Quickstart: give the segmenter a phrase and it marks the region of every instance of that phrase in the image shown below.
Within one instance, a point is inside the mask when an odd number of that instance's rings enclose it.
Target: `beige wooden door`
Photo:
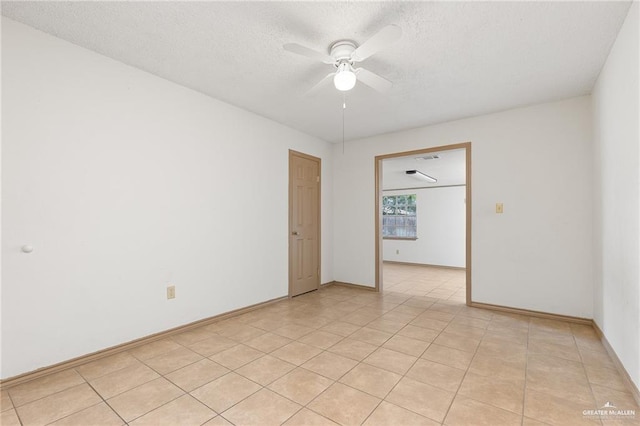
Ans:
[[[294,296],[318,289],[320,281],[320,159],[290,150],[289,157],[289,295]]]

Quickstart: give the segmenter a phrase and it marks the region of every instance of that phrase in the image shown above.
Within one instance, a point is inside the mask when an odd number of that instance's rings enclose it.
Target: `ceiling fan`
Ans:
[[[339,40],[331,44],[328,55],[295,43],[284,44],[283,48],[290,52],[319,60],[326,64],[332,65],[337,69],[325,77],[307,92],[313,93],[323,86],[326,81],[332,78],[336,89],[340,91],[347,91],[352,89],[358,80],[364,84],[382,93],[388,91],[392,86],[392,82],[374,73],[363,68],[354,68],[354,64],[362,61],[399,39],[402,33],[401,29],[395,25],[388,25],[381,30],[368,40],[359,46],[354,42],[349,40]]]

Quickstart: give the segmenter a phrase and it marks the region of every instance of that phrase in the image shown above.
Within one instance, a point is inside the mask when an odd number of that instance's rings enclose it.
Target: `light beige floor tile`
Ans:
[[[409,324],[402,329],[396,334],[398,335],[415,339],[430,343],[439,335],[439,331],[421,327],[419,327]]]
[[[506,378],[520,379],[524,380],[526,371],[526,360],[514,361],[505,360],[497,358],[480,355],[476,355],[473,359],[469,367],[469,371],[477,374],[489,377]]]
[[[490,339],[483,339],[477,349],[477,354],[485,356],[489,356],[509,360],[524,360],[527,356],[527,346],[519,344],[503,341],[498,341]]]
[[[406,377],[453,392],[457,391],[465,375],[466,371],[424,359],[418,359],[416,362],[406,374]]]
[[[76,386],[85,382],[83,378],[73,369],[69,369],[28,382],[24,384],[13,387],[8,390],[10,396],[15,406],[20,406],[60,391]]]
[[[591,425],[600,424],[600,419],[590,418],[583,415],[583,411],[591,408],[581,403],[577,403],[543,393],[530,390],[526,390],[524,406],[524,415],[529,418],[552,425]]]
[[[408,337],[396,335],[384,343],[383,347],[392,350],[413,356],[418,357],[426,350],[430,343]]]
[[[211,356],[210,359],[222,365],[227,368],[234,370],[265,355],[263,352],[240,343],[239,345],[235,346]]]
[[[381,315],[378,314],[353,312],[341,318],[342,321],[350,323],[356,325],[361,326],[361,327],[376,319]]]
[[[248,323],[250,326],[261,329],[265,331],[270,331],[283,326],[281,319],[274,316],[273,317],[266,314],[256,316],[257,319]]]
[[[398,312],[394,310],[389,312],[388,312],[381,316],[380,319],[385,320],[406,324],[413,320],[417,315]]]
[[[238,342],[223,336],[214,335],[203,340],[198,341],[194,343],[186,345],[189,349],[203,356],[208,357],[238,345]]]
[[[209,421],[202,425],[205,426],[233,426],[233,424],[227,421],[223,416],[219,415],[220,416],[215,417]]]
[[[340,321],[336,321],[328,324],[320,329],[321,331],[325,331],[345,337],[349,336],[354,332],[360,329],[360,327],[353,324]]]
[[[8,409],[1,412],[0,417],[0,424],[4,426],[20,426],[21,424],[17,416],[15,409]]]
[[[581,358],[577,347],[574,343],[571,345],[567,345],[554,343],[547,340],[529,338],[528,352],[532,354],[536,353],[540,354],[544,354],[561,358],[578,362],[581,362]]]
[[[265,386],[276,380],[295,368],[295,365],[292,364],[269,355],[264,356],[236,370],[237,373],[255,382]]]
[[[269,385],[270,389],[302,405],[306,405],[318,395],[331,385],[334,381],[325,377],[302,368],[297,368]]]
[[[293,341],[288,338],[276,334],[270,333],[266,333],[264,334],[244,342],[244,344],[260,351],[267,353],[269,353]]]
[[[321,349],[326,349],[334,345],[343,339],[343,336],[320,330],[311,333],[299,339],[298,341]]]
[[[337,424],[329,419],[318,414],[310,410],[304,408],[298,412],[283,424],[286,426],[336,426]]]
[[[199,400],[218,413],[221,413],[245,398],[261,389],[259,385],[237,374],[232,372],[213,381],[191,392],[192,396]]]
[[[626,392],[628,390],[627,386],[620,375],[617,370],[609,368],[590,365],[585,365],[587,376],[590,383],[602,386],[616,390]]]
[[[184,347],[162,354],[144,361],[147,365],[155,370],[159,373],[164,375],[188,365],[190,365],[204,358],[202,356]]]
[[[384,398],[398,382],[403,377],[398,374],[369,365],[362,363],[355,367],[340,379],[340,382],[379,398]]]
[[[422,318],[428,318],[437,320],[448,323],[454,319],[455,315],[450,313],[440,311],[436,309],[432,309],[434,305],[432,307],[424,312],[424,313],[419,316]]]
[[[406,304],[404,304],[396,307],[391,311],[400,313],[413,315],[415,317],[424,312],[425,312],[425,309],[420,307],[411,306]]]
[[[377,346],[368,343],[353,339],[348,337],[328,349],[328,351],[354,360],[361,361],[372,353],[377,349]]]
[[[13,404],[7,390],[1,390],[0,393],[0,411],[5,411],[13,408]]]
[[[579,379],[571,375],[565,374],[555,374],[547,372],[528,370],[526,382],[526,386],[527,390],[532,390],[544,393],[585,405],[594,405],[594,399],[592,391],[585,377]]]
[[[87,380],[91,380],[103,376],[107,374],[130,366],[138,362],[139,361],[128,352],[124,352],[118,354],[106,357],[83,365],[76,368],[76,371],[82,375]]]
[[[148,359],[179,348],[182,347],[177,343],[170,339],[163,339],[140,346],[133,349],[129,351],[132,355],[140,360]]]
[[[537,354],[531,354],[528,356],[527,369],[531,372],[537,372],[548,373],[554,376],[570,376],[584,383],[588,382],[585,372],[585,367],[582,363],[545,355]]]
[[[59,426],[87,426],[91,425],[100,426],[117,426],[124,425],[124,421],[105,403],[100,403],[90,407],[54,422],[52,425]]]
[[[422,314],[408,324],[412,325],[433,330],[440,332],[448,326],[448,322],[439,320],[433,318],[425,317]]]
[[[322,350],[316,347],[295,341],[272,352],[271,355],[278,358],[298,366],[312,358],[321,352]]]
[[[203,359],[166,375],[165,378],[169,380],[182,389],[189,392],[228,373],[229,369],[220,365],[219,364],[208,359]]]
[[[382,402],[367,419],[364,423],[364,426],[387,426],[391,425],[414,426],[432,426],[441,425],[439,423],[400,407],[382,400]]]
[[[377,406],[380,401],[380,399],[339,383],[335,383],[308,405],[308,408],[340,424],[347,425],[361,424]]]
[[[279,328],[273,331],[275,334],[295,340],[300,338],[316,330],[312,328],[293,324],[291,325],[287,325]]]
[[[432,342],[441,346],[445,346],[461,350],[468,352],[475,352],[478,347],[480,343],[480,338],[476,338],[468,336],[463,336],[449,332],[445,330]]]
[[[521,345],[527,345],[529,337],[527,329],[503,328],[498,331],[490,329],[485,332],[484,336],[480,335],[484,340],[489,341],[518,344]],[[474,328],[476,330],[485,331],[480,329]]]
[[[614,405],[621,410],[636,410],[636,419],[640,414],[640,408],[630,392],[628,391],[620,391],[595,384],[591,386],[594,394],[596,406],[599,408],[604,406],[608,402]]]
[[[485,320],[481,319],[462,316],[456,316],[451,322],[455,324],[463,325],[480,328],[487,329],[490,322],[490,320]]]
[[[262,389],[223,413],[224,417],[234,424],[239,425],[279,425],[288,419],[301,408],[301,406],[267,389]]]
[[[239,342],[244,342],[252,339],[261,335],[267,331],[246,325],[234,327],[233,331],[229,332],[226,334],[221,334],[232,339]]]
[[[198,426],[211,419],[216,416],[216,413],[189,395],[184,395],[142,416],[129,424],[132,426],[172,426],[176,425],[185,426]]]
[[[457,396],[453,402],[444,422],[445,425],[458,426],[466,426],[471,424],[479,426],[517,426],[521,425],[521,415],[508,411],[471,399],[460,396]]]
[[[468,372],[465,377],[457,394],[482,402],[492,405],[499,408],[511,411],[517,414],[521,415],[523,411],[524,387],[525,383],[524,379],[513,379],[492,377],[488,377]]]
[[[535,332],[535,331],[556,332],[560,333],[571,334],[571,328],[568,322],[549,319],[532,317],[530,320],[530,329]]]
[[[540,379],[531,373],[527,373],[527,380],[526,391],[530,390],[540,392],[576,403],[592,407],[595,403],[590,386],[575,381],[570,378],[554,377],[547,377]]]
[[[367,324],[367,327],[390,333],[396,333],[407,325],[407,323],[399,322],[390,320],[382,319],[378,319]]]
[[[412,356],[384,348],[380,348],[363,360],[363,362],[395,373],[402,374],[406,373],[415,362],[417,357]]]
[[[184,394],[183,391],[164,378],[159,378],[107,400],[112,409],[118,413],[125,421],[129,422],[175,399]]]
[[[363,327],[355,332],[349,336],[349,338],[365,342],[371,344],[375,346],[379,346],[383,344],[393,336],[393,334],[386,332],[365,327]]]
[[[171,339],[180,344],[185,346],[189,345],[193,345],[195,343],[206,339],[212,337],[214,333],[210,331],[204,327],[200,327],[195,329],[187,331],[171,336]]]
[[[329,318],[321,316],[327,312],[323,310],[319,311],[314,315],[313,310],[309,310],[309,315],[305,315],[304,317],[296,319],[296,324],[309,327],[314,329],[318,329],[325,325],[327,325],[335,319],[333,317]]]
[[[107,399],[145,383],[160,377],[160,375],[150,368],[139,361],[131,366],[108,374],[99,378],[90,381],[91,386],[105,399]]]
[[[303,364],[302,367],[316,373],[334,380],[338,379],[359,363],[354,360],[335,354],[328,352],[322,352],[322,353]]]
[[[474,355],[473,353],[463,351],[456,349],[443,346],[432,343],[422,355],[421,358],[422,358],[437,362],[457,368],[466,370],[471,362]]]
[[[522,426],[548,426],[548,424],[546,423],[525,417],[523,419]]]
[[[429,308],[435,301],[435,299],[431,298],[430,298],[413,297],[405,302],[404,303],[403,305],[407,306],[420,308],[425,309]]]
[[[462,306],[458,309],[457,313],[463,316],[470,316],[468,317],[483,319],[488,320],[492,320],[495,314],[489,310],[472,307]]]
[[[606,352],[589,350],[578,347],[582,362],[586,365],[592,365],[602,367],[611,368],[616,369],[615,365],[611,359]]]
[[[392,391],[384,400],[429,418],[438,422],[442,422],[455,394],[442,389],[405,377],[396,386]]]
[[[93,405],[99,404],[102,400],[91,388],[88,384],[84,383],[65,390],[34,401],[16,408],[19,417],[24,425],[41,425],[50,423],[82,410]]]

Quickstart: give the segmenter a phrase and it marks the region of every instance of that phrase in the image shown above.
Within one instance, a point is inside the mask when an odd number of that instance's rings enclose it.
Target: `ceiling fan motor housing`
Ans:
[[[351,57],[353,53],[357,47],[356,43],[348,40],[341,40],[336,42],[331,46],[330,51],[331,56],[336,59],[336,67],[340,62],[347,61],[351,62]]]

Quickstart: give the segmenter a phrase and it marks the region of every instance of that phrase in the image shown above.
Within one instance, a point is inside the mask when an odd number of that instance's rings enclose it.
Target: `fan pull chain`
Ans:
[[[342,152],[344,156],[345,148],[345,119],[346,99],[346,93],[343,92],[343,96],[342,117],[342,148]]]

